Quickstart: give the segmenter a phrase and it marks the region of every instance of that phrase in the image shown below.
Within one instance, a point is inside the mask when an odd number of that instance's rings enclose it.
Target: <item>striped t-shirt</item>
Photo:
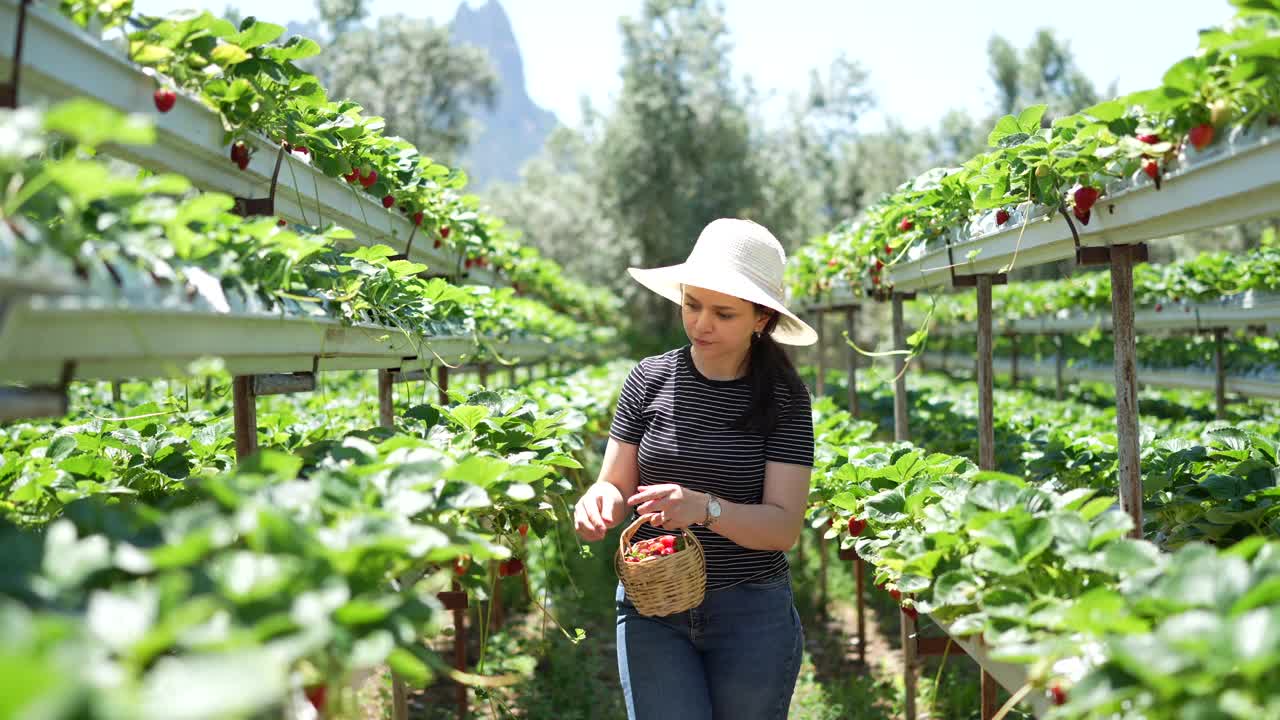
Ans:
[[[795,395],[779,380],[773,398],[779,409],[778,422],[769,437],[732,428],[749,405],[752,388],[746,378],[718,382],[704,377],[693,364],[689,346],[641,360],[625,380],[610,431],[611,438],[638,446],[639,486],[674,483],[696,491],[709,492],[732,503],[762,504],[766,460],[812,467],[814,456],[814,437],[810,401],[807,391]],[[708,591],[772,577],[788,569],[784,552],[747,549],[697,523],[690,528],[705,549]],[[636,531],[636,540],[674,533],[645,524]]]

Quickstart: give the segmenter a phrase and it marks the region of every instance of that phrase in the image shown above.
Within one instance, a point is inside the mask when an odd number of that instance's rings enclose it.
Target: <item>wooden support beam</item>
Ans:
[[[122,383],[119,381],[112,381],[111,385],[112,403],[120,403],[122,399]]]
[[[865,577],[866,565],[859,557],[854,560],[855,570],[856,614],[858,645],[858,661],[865,665],[866,661],[865,653],[867,642],[865,618],[866,614],[866,598]]]
[[[379,369],[378,376],[379,422],[382,427],[389,428],[394,428],[394,377],[396,373],[388,369]]]
[[[1217,327],[1213,332],[1214,336],[1215,398],[1215,415],[1217,419],[1225,419],[1227,412],[1225,359],[1224,347],[1226,329]]]
[[[816,375],[814,389],[814,396],[821,399],[825,394],[825,386],[826,354],[825,349],[826,343],[824,323],[825,315],[821,310],[814,312],[813,320],[818,337],[815,347],[816,359]]]
[[[825,532],[818,536],[818,546],[820,570],[819,579],[819,592],[818,615],[823,618],[827,617],[828,593],[828,543]]]
[[[848,406],[851,415],[856,418],[860,416],[860,409],[857,388],[857,352],[846,342],[845,349],[847,360]],[[850,342],[856,342],[856,336],[857,322],[856,317],[858,309],[855,305],[845,309],[846,333]]]
[[[1116,388],[1116,413],[1119,459],[1119,491],[1122,509],[1135,521],[1129,537],[1141,539],[1143,526],[1143,498],[1139,456],[1136,355],[1133,296],[1133,267],[1135,258],[1145,251],[1145,245],[1113,246],[1110,253],[1111,264],[1114,365]]]
[[[489,368],[487,364],[481,364],[477,369],[478,379],[481,386],[487,388],[489,383]]]
[[[511,387],[515,387],[519,385],[517,370],[518,366],[513,364],[508,366],[508,385]]]
[[[1013,332],[1009,337],[1011,345],[1011,363],[1010,386],[1016,388],[1018,383],[1019,369],[1019,335]]]
[[[992,323],[992,284],[990,275],[979,275],[976,282],[977,294],[977,375],[979,412],[977,433],[979,446],[978,459],[979,468],[985,470],[995,470],[994,448],[993,411],[993,346]]]
[[[903,355],[894,355],[895,382],[894,387],[894,441],[910,441],[905,373],[905,360]],[[895,350],[905,350],[906,346],[903,313],[903,295],[895,292],[892,298],[892,321],[893,345]]]
[[[984,670],[981,675],[980,686],[980,716],[981,720],[992,720],[995,716],[999,709],[998,697],[997,693],[998,689],[998,682],[988,673]]]
[[[461,608],[455,602],[452,610],[455,635],[454,652],[454,667],[458,670],[463,672],[467,671],[466,630],[466,595],[458,581],[454,580],[451,585],[453,593],[462,595]],[[456,682],[455,695],[459,720],[465,720],[468,716],[468,695],[467,686]],[[447,368],[441,367],[440,372],[443,379],[447,380]]]
[[[437,369],[437,379],[439,404],[443,405],[447,405],[449,401],[448,395],[449,369],[447,366],[441,365]]]
[[[900,642],[903,649],[904,709],[905,720],[917,720],[916,702],[917,698],[917,687],[916,671],[917,659],[916,644],[917,626],[915,620],[900,609]]]
[[[233,415],[237,460],[243,460],[254,453],[258,447],[256,416],[256,405],[253,376],[241,375],[233,377]]]
[[[978,320],[977,367],[979,413],[978,424],[979,454],[979,468],[983,470],[995,470],[993,387],[994,375],[993,369],[992,280],[990,275],[979,275],[976,283]],[[980,684],[982,719],[989,720],[995,709],[989,706],[994,702],[995,680],[984,670],[981,674]],[[1017,371],[1017,341],[1014,335],[1013,379],[1016,383]],[[992,693],[992,703],[988,702],[988,692]]]
[[[1064,399],[1065,346],[1065,339],[1063,335],[1058,334],[1054,336],[1056,349],[1055,358],[1055,399],[1059,401]]]

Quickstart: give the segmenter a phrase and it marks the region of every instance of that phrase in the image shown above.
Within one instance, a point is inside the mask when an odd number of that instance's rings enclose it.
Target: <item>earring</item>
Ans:
[[[761,334],[759,331],[755,331],[754,333],[753,331],[753,341],[757,341],[761,338]]]

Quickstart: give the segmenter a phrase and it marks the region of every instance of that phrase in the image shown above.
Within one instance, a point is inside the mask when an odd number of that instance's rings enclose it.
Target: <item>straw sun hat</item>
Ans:
[[[786,308],[783,302],[783,274],[786,257],[780,242],[763,226],[747,220],[722,218],[713,221],[704,228],[686,261],[680,264],[649,269],[627,268],[630,275],[643,286],[678,304],[683,304],[681,285],[689,285],[730,295],[769,308],[779,313],[779,320],[772,334],[776,342],[792,345],[811,345],[819,339],[815,330]]]

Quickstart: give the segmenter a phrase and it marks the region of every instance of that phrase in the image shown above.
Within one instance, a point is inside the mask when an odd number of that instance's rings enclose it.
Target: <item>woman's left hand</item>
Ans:
[[[656,484],[642,487],[638,492],[627,499],[627,505],[637,508],[637,512],[642,515],[651,513],[657,515],[651,524],[669,530],[678,530],[703,521],[706,516],[706,498],[705,494],[687,489],[677,484]]]

